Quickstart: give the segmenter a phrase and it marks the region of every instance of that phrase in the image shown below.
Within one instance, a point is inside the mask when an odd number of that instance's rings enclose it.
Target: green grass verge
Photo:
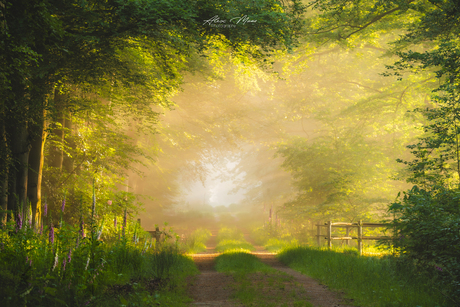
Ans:
[[[281,261],[297,271],[319,280],[334,289],[340,289],[345,291],[348,297],[354,299],[357,305],[382,307],[393,306],[424,306],[451,306],[448,300],[440,294],[434,281],[422,278],[408,267],[401,266],[393,259],[388,257],[384,258],[358,256],[350,252],[344,253],[308,247],[293,247],[282,251],[278,256]]]

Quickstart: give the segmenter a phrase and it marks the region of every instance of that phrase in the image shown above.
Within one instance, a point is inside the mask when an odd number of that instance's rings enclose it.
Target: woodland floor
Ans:
[[[249,278],[252,288],[256,288],[259,296],[264,302],[254,302],[254,304],[244,305],[233,298],[236,285],[236,281],[232,275],[217,272],[214,268],[215,259],[219,254],[214,251],[216,243],[216,237],[214,232],[207,244],[207,251],[203,253],[191,255],[201,273],[190,281],[189,294],[195,300],[189,306],[220,306],[224,307],[241,306],[306,306],[298,303],[302,301],[309,301],[313,306],[324,307],[353,307],[353,300],[345,299],[342,293],[328,289],[326,286],[311,278],[291,269],[278,261],[275,254],[267,252],[261,247],[256,246],[256,250],[252,254],[256,255],[261,261],[279,271],[279,275],[275,274],[267,274],[259,273],[249,274]]]

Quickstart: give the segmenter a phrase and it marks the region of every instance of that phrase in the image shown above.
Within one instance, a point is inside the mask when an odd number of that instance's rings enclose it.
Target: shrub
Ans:
[[[400,256],[400,261],[413,265],[428,278],[440,281],[439,289],[442,289],[443,294],[448,296],[458,304],[460,304],[460,234],[459,230],[460,220],[460,191],[441,188],[428,191],[415,187],[405,193],[403,199],[392,204],[390,210],[396,217],[392,225],[396,231],[397,239],[393,241],[394,247]]]

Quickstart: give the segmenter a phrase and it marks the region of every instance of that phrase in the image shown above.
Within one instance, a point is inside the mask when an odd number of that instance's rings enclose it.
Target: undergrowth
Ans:
[[[193,254],[201,252],[206,251],[206,243],[211,236],[211,232],[207,229],[202,228],[198,228],[188,236],[184,242],[182,243],[181,250],[186,253],[191,254]]]
[[[61,219],[59,224],[45,218],[39,227],[34,227],[29,217],[22,220],[22,216],[11,217],[9,222],[0,229],[0,305],[4,307],[49,306],[150,306],[154,305],[175,306],[184,306],[190,301],[185,291],[185,276],[197,274],[198,270],[191,259],[179,253],[176,242],[172,241],[156,244],[148,233],[142,230],[138,223],[128,223],[126,212],[122,223],[107,223],[108,217],[96,218],[94,201],[92,211],[85,226],[81,217],[79,225],[68,224]],[[61,216],[64,210],[63,204]]]

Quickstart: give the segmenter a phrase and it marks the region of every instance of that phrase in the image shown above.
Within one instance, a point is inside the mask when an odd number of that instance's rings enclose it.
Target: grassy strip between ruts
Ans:
[[[240,251],[247,251],[249,252],[254,250],[253,245],[247,242],[244,238],[242,232],[235,228],[230,228],[224,227],[219,230],[217,237],[218,243],[215,249],[218,252],[223,252],[239,250]]]
[[[238,240],[226,239],[220,241],[215,248],[217,252],[225,252],[235,250],[245,251],[249,251],[249,252],[254,250],[254,248],[251,244],[246,241],[242,240]]]
[[[319,280],[333,289],[339,289],[345,291],[348,297],[354,299],[359,306],[374,306],[378,307],[397,306],[419,306],[424,307],[433,306],[453,306],[448,299],[442,296],[438,290],[435,280],[422,278],[408,266],[399,265],[395,260],[388,257],[383,258],[359,256],[351,253],[342,253],[338,251],[306,247],[291,247],[282,251],[278,256],[281,261],[297,271]]]
[[[313,306],[308,301],[308,297],[305,289],[296,285],[294,279],[286,274],[278,271],[263,263],[255,256],[246,252],[236,251],[233,251],[222,254],[216,258],[216,270],[223,273],[232,274],[235,280],[233,285],[234,291],[234,298],[238,299],[244,306],[259,306],[263,307],[278,306],[286,306],[309,307]]]

